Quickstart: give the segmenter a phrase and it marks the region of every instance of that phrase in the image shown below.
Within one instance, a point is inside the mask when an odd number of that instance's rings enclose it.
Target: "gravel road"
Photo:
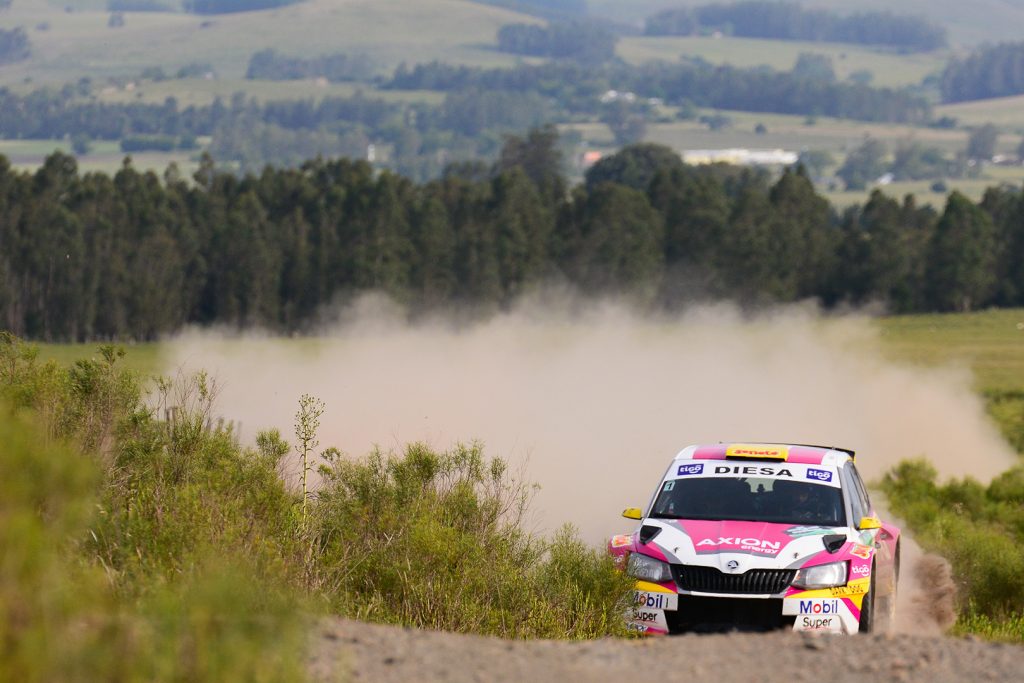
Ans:
[[[792,681],[926,681],[930,683],[1024,680],[1024,647],[964,639],[907,635],[847,636],[814,636],[785,632],[766,634],[693,635],[644,639],[609,639],[583,642],[519,641],[390,627],[337,619],[320,623],[310,665],[315,680],[384,683],[394,681],[506,682],[517,681],[615,681],[629,680],[743,682]]]
[[[314,680],[377,683],[416,681],[473,682],[557,682],[642,680],[647,681],[707,681],[715,683],[886,681],[936,683],[1024,681],[1024,647],[941,635],[955,621],[953,581],[948,563],[939,556],[923,554],[909,537],[904,547],[905,570],[901,575],[897,619],[892,634],[837,636],[792,633],[693,635],[640,639],[609,639],[581,642],[549,641],[518,641],[378,625],[342,619],[324,619],[314,633],[311,668]]]

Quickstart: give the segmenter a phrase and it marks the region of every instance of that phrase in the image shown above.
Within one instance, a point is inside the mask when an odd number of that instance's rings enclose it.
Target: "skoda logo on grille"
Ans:
[[[736,571],[739,567],[739,562],[735,560],[731,560],[726,564],[727,568],[731,571]]]

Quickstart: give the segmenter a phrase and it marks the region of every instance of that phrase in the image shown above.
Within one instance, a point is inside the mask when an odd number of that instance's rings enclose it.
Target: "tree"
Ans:
[[[886,147],[881,141],[869,137],[858,147],[850,152],[843,164],[836,173],[845,183],[848,190],[863,190],[868,184],[882,175],[886,169],[884,161],[886,154]]]
[[[587,292],[618,291],[624,290],[650,295],[662,273],[663,259],[662,245],[663,227],[661,217],[655,212],[642,192],[620,185],[606,182],[579,198],[574,216],[576,241],[570,246],[569,269],[573,280]]]
[[[494,171],[498,173],[516,167],[521,168],[537,187],[542,199],[548,206],[552,206],[564,199],[566,192],[566,183],[562,174],[563,158],[558,145],[559,135],[556,127],[550,124],[529,131],[526,138],[507,136]]]
[[[933,309],[947,311],[969,311],[984,304],[995,286],[995,231],[990,217],[963,195],[955,191],[950,194],[944,213],[938,223],[930,245],[927,272],[930,299]]]
[[[800,52],[792,70],[794,75],[802,78],[829,83],[835,82],[836,78],[832,58],[826,55],[816,53]]]
[[[667,146],[654,143],[640,143],[626,146],[614,155],[603,157],[587,171],[585,179],[588,190],[605,183],[615,183],[646,192],[653,178],[660,172],[670,173],[684,170],[684,165],[679,154]]]
[[[966,152],[968,159],[979,161],[989,161],[994,156],[999,133],[997,128],[993,124],[988,123],[972,131],[969,137]]]

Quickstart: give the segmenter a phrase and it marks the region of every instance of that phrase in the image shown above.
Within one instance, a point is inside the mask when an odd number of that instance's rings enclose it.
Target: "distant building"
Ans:
[[[748,166],[786,166],[794,164],[798,161],[798,153],[778,149],[768,150],[755,150],[740,148],[725,149],[685,150],[680,153],[683,160],[686,164],[697,165],[720,163]]]
[[[590,167],[597,163],[603,156],[602,152],[595,150],[591,150],[584,152],[581,158],[581,167],[585,169]]]

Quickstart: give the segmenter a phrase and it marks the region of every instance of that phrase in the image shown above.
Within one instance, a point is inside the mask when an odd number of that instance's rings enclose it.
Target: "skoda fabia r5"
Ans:
[[[850,450],[819,446],[763,444],[690,445],[677,455],[661,479],[645,510],[628,508],[623,516],[640,522],[634,533],[612,537],[608,549],[636,581],[633,604],[627,615],[629,628],[648,635],[696,631],[789,629],[852,634],[886,628],[894,613],[900,549],[900,529],[878,520]]]

